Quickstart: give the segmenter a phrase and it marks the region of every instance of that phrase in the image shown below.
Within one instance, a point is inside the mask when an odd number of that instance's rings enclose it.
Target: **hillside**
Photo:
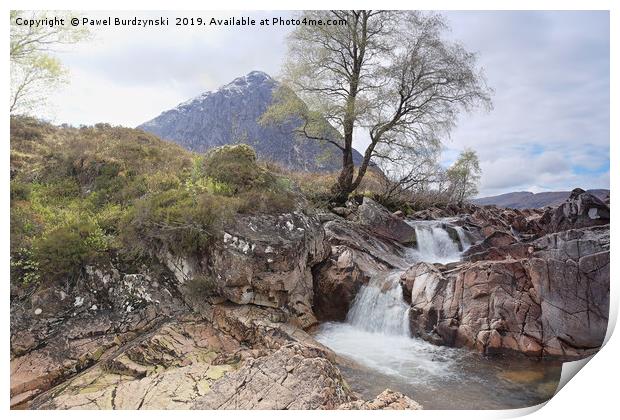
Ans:
[[[257,122],[272,102],[272,94],[278,86],[278,82],[265,73],[258,71],[253,71],[212,92],[206,92],[199,96],[187,101],[149,121],[142,124],[138,128],[175,142],[189,150],[201,153],[214,147],[236,143],[245,143],[251,145],[256,151],[259,159],[276,162],[289,169],[299,171],[336,171],[343,165],[341,151],[331,144],[322,144],[294,133],[295,126],[292,121],[278,125],[262,125]],[[359,164],[362,158],[360,152],[354,151],[354,163]],[[340,138],[335,128],[328,136],[334,139]]]
[[[24,290],[21,286],[51,285],[61,282],[71,288],[87,265],[117,261],[123,266],[149,264],[156,250],[169,248],[169,252],[181,255],[204,254],[214,239],[238,215],[292,211],[300,198],[293,190],[289,179],[257,163],[255,153],[248,146],[228,146],[212,152],[206,156],[188,152],[179,146],[138,130],[99,124],[93,127],[61,128],[29,118],[11,118],[11,270],[12,292],[18,295]]]
[[[525,192],[515,192],[475,199],[471,200],[474,204],[481,205],[494,205],[501,207],[520,209],[533,208],[541,208],[549,206],[555,207],[566,201],[570,194],[570,191],[559,191],[557,192],[543,192],[539,193]],[[587,191],[604,201],[610,192],[608,189],[595,189]]]

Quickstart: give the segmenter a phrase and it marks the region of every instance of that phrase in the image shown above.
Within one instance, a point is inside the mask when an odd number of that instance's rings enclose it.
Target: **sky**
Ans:
[[[559,11],[510,11],[506,12],[444,11],[451,28],[445,37],[462,43],[468,51],[477,52],[479,65],[483,68],[489,85],[494,89],[492,110],[463,114],[449,138],[444,139],[443,164],[447,166],[468,146],[479,154],[482,171],[479,197],[515,191],[552,191],[582,188],[609,188],[610,99],[609,12]],[[69,83],[52,95],[44,116],[56,123],[89,124],[101,122],[134,127],[203,92],[215,89],[253,70],[261,70],[277,78],[286,53],[286,37],[292,27],[169,27],[163,28],[134,28],[102,27],[92,30],[92,40],[73,46],[65,46],[57,54],[69,71]],[[217,18],[250,14],[255,19],[277,16],[288,17],[290,12],[167,12],[165,16]],[[156,17],[163,14],[154,12],[95,13],[85,11],[84,16],[99,18],[107,16]],[[366,146],[363,134],[355,144],[359,150]]]

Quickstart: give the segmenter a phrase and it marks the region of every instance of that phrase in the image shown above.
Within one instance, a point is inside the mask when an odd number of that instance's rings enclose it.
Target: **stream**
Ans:
[[[517,356],[485,356],[469,350],[437,346],[410,336],[408,318],[409,307],[403,299],[399,280],[403,270],[394,270],[375,276],[359,291],[344,322],[328,322],[321,325],[314,338],[340,355],[339,366],[348,384],[366,399],[372,399],[386,388],[405,394],[423,405],[425,409],[499,409],[520,408],[539,404],[553,396],[561,374],[561,362],[538,360]],[[417,248],[410,250],[409,260],[412,264],[416,262],[446,263],[460,260],[462,252],[471,245],[470,237],[461,227],[450,224],[450,220],[408,222],[415,228],[418,242]]]

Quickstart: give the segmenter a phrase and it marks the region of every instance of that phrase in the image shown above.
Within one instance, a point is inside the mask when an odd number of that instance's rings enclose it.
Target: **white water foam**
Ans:
[[[447,377],[453,373],[451,367],[456,360],[457,350],[438,347],[419,339],[410,337],[409,322],[409,306],[404,300],[400,280],[402,269],[376,274],[358,293],[352,304],[345,323],[323,323],[316,339],[340,354],[345,355],[368,367],[387,375],[397,376],[410,382],[429,381],[429,376]],[[437,262],[446,263],[459,260],[462,250],[470,246],[461,227],[448,224],[442,221],[436,222],[409,222],[416,231],[418,248],[410,250],[410,262]],[[446,229],[451,229],[457,233],[457,238],[451,237]]]

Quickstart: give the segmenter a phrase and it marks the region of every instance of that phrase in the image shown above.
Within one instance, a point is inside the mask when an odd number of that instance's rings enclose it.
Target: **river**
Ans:
[[[408,317],[409,307],[403,299],[399,280],[402,270],[394,270],[376,275],[358,292],[344,323],[329,322],[322,324],[316,334],[316,339],[339,354],[339,367],[351,388],[369,400],[387,388],[403,393],[420,403],[427,409],[497,409],[520,408],[539,404],[553,396],[561,374],[561,363],[516,356],[486,356],[467,350],[434,345],[410,335]],[[450,220],[427,222],[410,222],[417,234],[417,247],[410,250],[409,262],[435,262],[446,263],[460,260],[462,252],[470,246],[472,237],[460,227],[452,225]]]

